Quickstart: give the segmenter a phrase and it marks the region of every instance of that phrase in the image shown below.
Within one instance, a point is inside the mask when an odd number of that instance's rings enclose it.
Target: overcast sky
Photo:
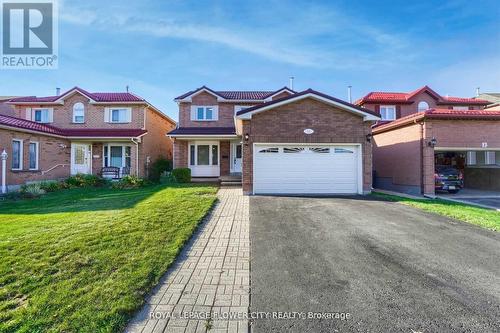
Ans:
[[[410,91],[427,84],[442,95],[473,96],[477,86],[483,91],[500,91],[500,5],[498,1],[338,1],[249,1],[206,1],[168,0],[74,1],[59,1],[59,69],[30,71],[0,70],[0,95],[54,95],[56,87],[61,87],[63,91],[77,85],[89,91],[124,91],[126,85],[177,120],[177,106],[172,100],[176,96],[203,85],[219,90],[273,90],[288,84],[289,75],[295,76],[295,90],[312,88],[346,100],[346,86],[353,85],[353,97],[357,98],[371,91]]]

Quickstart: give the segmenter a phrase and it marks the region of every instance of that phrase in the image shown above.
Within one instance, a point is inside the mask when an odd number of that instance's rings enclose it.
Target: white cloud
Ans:
[[[177,19],[182,16],[169,14],[170,20],[156,19],[148,15],[141,17],[134,14],[107,10],[101,6],[99,12],[75,7],[64,6],[60,16],[63,21],[73,24],[90,26],[103,30],[113,29],[163,38],[175,38],[220,44],[238,50],[253,54],[275,61],[299,66],[336,69],[369,68],[377,64],[391,64],[391,56],[406,46],[404,39],[348,17],[330,10],[315,7],[311,15],[311,10],[300,13],[295,12],[292,16],[296,28],[291,29],[285,12],[281,26],[269,28],[265,26],[243,27],[226,20],[224,26],[209,23],[205,24],[192,23],[194,19]],[[312,45],[311,40],[319,34],[324,34],[338,41],[338,45],[324,45],[320,42]],[[370,52],[355,52],[349,47],[355,44],[362,44],[371,48]]]

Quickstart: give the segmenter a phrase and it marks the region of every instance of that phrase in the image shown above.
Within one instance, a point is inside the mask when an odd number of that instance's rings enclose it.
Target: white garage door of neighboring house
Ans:
[[[288,144],[284,145],[262,144],[254,144],[254,175],[253,185],[255,194],[351,194],[362,193],[362,176],[361,157],[359,153],[360,148],[356,145],[314,145]]]

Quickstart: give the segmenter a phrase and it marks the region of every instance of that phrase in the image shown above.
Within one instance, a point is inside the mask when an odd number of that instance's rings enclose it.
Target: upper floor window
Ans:
[[[389,120],[395,120],[396,118],[396,107],[393,105],[382,105],[384,106],[380,106],[380,109],[381,119],[386,121]]]
[[[421,112],[429,109],[429,104],[427,103],[428,102],[422,101],[418,103],[418,112]]]
[[[49,123],[53,121],[53,113],[52,109],[46,108],[41,108],[37,109],[33,109],[32,112],[33,121],[41,123]]]
[[[469,110],[468,106],[453,106],[452,108],[453,110],[457,110],[464,111]]]
[[[84,110],[85,112],[83,103],[79,102],[77,103],[75,103],[73,107],[73,123],[84,123],[85,119]]]
[[[130,123],[131,121],[131,108],[118,107],[114,107],[112,108],[106,108],[105,113],[105,122],[116,123]]]
[[[218,107],[216,106],[192,106],[191,113],[191,120],[198,121],[213,121],[218,120]]]

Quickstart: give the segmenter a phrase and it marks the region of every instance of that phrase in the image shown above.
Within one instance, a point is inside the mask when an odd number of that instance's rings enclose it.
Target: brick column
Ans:
[[[174,158],[173,156],[174,164],[174,168],[184,168],[188,167],[188,142],[184,140],[181,140],[175,139],[173,146],[174,146]]]
[[[221,141],[219,142],[220,154],[220,175],[222,176],[226,176],[230,174],[230,163],[232,162],[230,156],[231,156],[230,151],[230,141]]]
[[[244,194],[252,194],[253,190],[253,137],[251,131],[251,126],[249,120],[243,120],[243,132],[242,130],[243,138],[242,153],[243,157],[242,162],[242,189]],[[249,140],[245,142],[245,134],[249,133]]]
[[[428,145],[433,136],[432,129],[432,123],[428,122],[425,122],[424,127],[424,139],[422,143],[423,147],[423,189],[424,195],[435,196],[434,172],[435,174],[434,155],[434,148]]]

